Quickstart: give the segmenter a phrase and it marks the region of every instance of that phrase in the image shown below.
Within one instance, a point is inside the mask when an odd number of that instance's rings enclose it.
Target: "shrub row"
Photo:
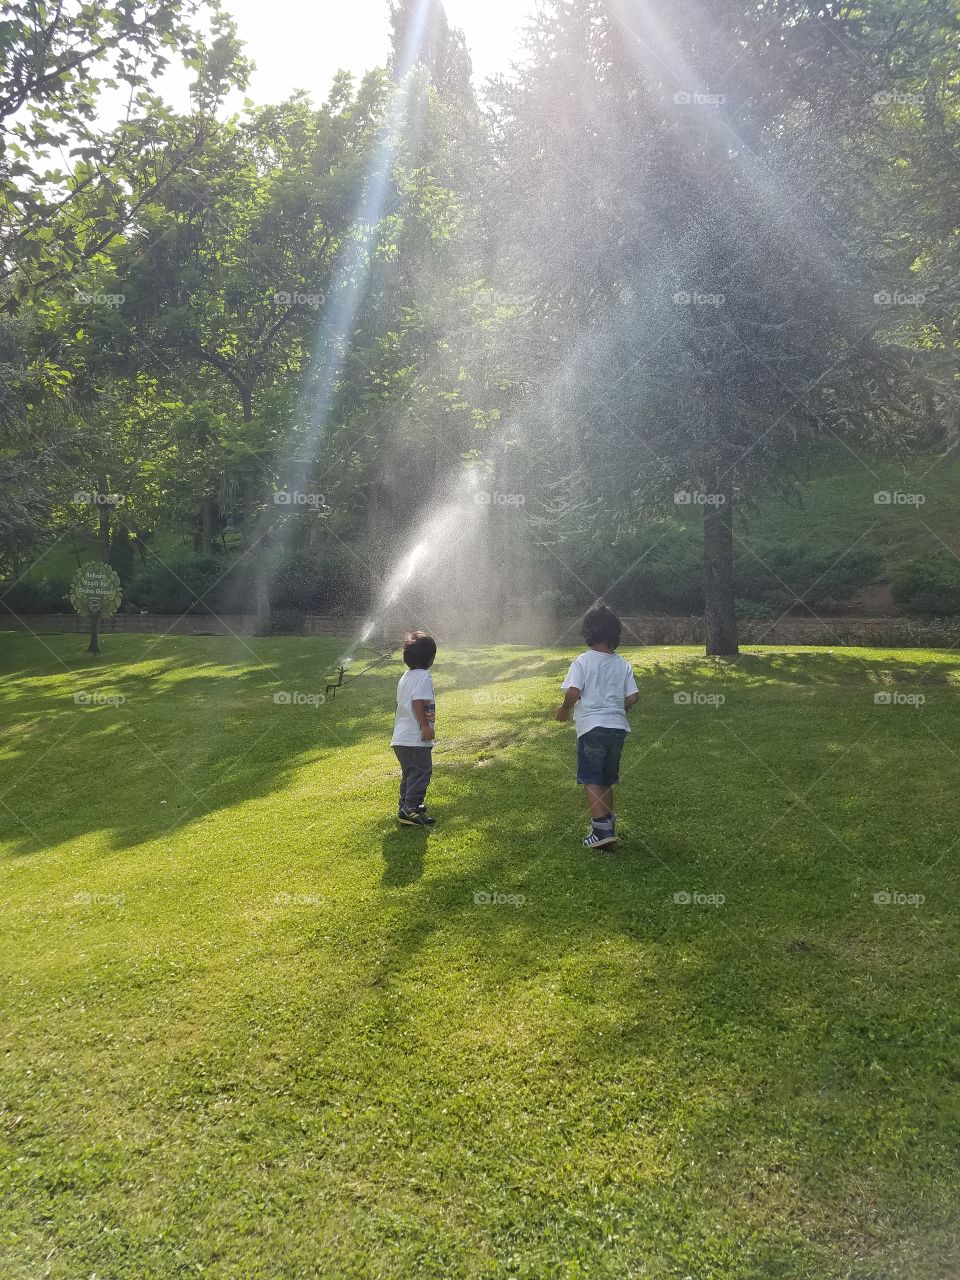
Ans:
[[[891,577],[891,594],[899,607],[909,613],[938,616],[960,613],[960,561],[944,552],[907,561],[896,567]]]
[[[579,609],[589,604],[590,587],[611,583],[617,584],[606,594],[612,605],[624,611],[659,611],[694,614],[702,611],[704,602],[701,540],[686,531],[670,531],[659,540],[624,538],[597,550],[592,559],[574,551],[568,560],[574,581],[571,592]],[[882,558],[872,550],[814,549],[801,546],[754,547],[752,553],[740,548],[736,568],[736,595],[748,608],[788,610],[799,598],[816,609],[845,604],[882,572]]]
[[[252,612],[255,606],[255,586],[249,562],[241,560],[232,565],[220,558],[194,556],[173,562],[169,567],[156,560],[130,583],[124,595],[130,607],[158,613]],[[301,613],[334,613],[353,605],[358,585],[345,552],[338,548],[331,548],[320,554],[299,553],[282,558],[273,568],[270,589],[271,607],[281,615],[287,611]]]
[[[153,556],[142,571],[123,579],[124,610],[164,614],[248,613],[254,610],[255,592],[249,561],[232,564],[223,558],[192,555],[174,560],[168,565]],[[281,617],[286,610],[299,613],[333,613],[355,606],[358,590],[363,590],[345,552],[336,547],[319,555],[296,554],[283,558],[276,564],[271,581],[271,606]],[[24,579],[5,590],[0,583],[0,596],[7,608],[17,614],[70,612],[68,580]]]
[[[625,539],[587,553],[583,548],[560,548],[558,556],[571,570],[533,603],[539,609],[563,615],[585,609],[607,582],[616,584],[607,597],[621,612],[658,612],[693,615],[703,610],[701,547],[694,537],[673,531],[660,542]],[[811,550],[803,546],[781,546],[740,553],[735,577],[740,616],[762,618],[789,608],[799,596],[814,609],[848,604],[859,590],[883,572],[879,554],[869,550]],[[124,582],[124,609],[164,614],[253,611],[253,584],[247,563],[233,565],[219,557],[188,556],[167,565],[154,558],[144,570]],[[364,606],[365,583],[358,578],[352,558],[338,546],[317,554],[300,553],[283,558],[276,567],[270,591],[276,627],[295,629],[298,615],[352,611]],[[904,562],[891,575],[893,600],[904,613],[933,617],[960,615],[960,561],[945,552]],[[15,613],[70,613],[67,579],[25,579],[0,591],[5,607]]]

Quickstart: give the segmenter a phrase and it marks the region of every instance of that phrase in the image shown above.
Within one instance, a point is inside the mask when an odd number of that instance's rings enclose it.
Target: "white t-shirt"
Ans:
[[[432,747],[432,741],[424,742],[421,736],[421,729],[413,710],[412,704],[416,699],[426,702],[426,715],[429,723],[433,726],[435,718],[435,696],[432,678],[428,671],[423,669],[413,669],[407,671],[399,680],[397,692],[397,712],[391,746],[411,746]]]
[[[572,663],[561,687],[564,691],[574,686],[582,691],[582,697],[574,706],[573,717],[578,737],[597,727],[630,730],[624,704],[627,695],[639,693],[631,665],[617,653],[609,654],[591,649],[578,656]]]

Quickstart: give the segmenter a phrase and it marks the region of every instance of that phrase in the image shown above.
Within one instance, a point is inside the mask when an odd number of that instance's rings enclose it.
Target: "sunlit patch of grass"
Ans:
[[[440,652],[435,672],[439,711],[432,832],[395,827],[395,762],[388,746],[397,663],[379,669],[320,706],[277,705],[276,691],[322,692],[341,650],[335,641],[106,636],[100,664],[71,636],[0,637],[0,710],[3,732],[0,879],[3,1053],[0,1057],[0,1272],[11,1277],[331,1277],[811,1277],[946,1277],[960,1270],[951,1223],[958,1192],[960,1017],[954,995],[958,959],[957,658],[943,652],[756,648],[734,663],[710,662],[691,649],[628,650],[642,688],[617,802],[627,837],[616,856],[588,856],[579,843],[586,825],[573,777],[573,733],[551,719],[568,653],[512,648]],[[76,705],[73,693],[100,689],[125,698],[116,705]],[[923,693],[922,703],[878,705],[876,692]]]

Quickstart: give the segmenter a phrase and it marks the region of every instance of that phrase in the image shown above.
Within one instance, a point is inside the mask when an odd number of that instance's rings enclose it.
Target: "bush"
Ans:
[[[895,602],[907,612],[930,615],[947,615],[960,614],[960,563],[945,553],[940,553],[907,561],[895,569],[891,577],[891,593]]]
[[[800,545],[756,548],[756,558],[745,552],[738,558],[736,574],[738,595],[748,600],[789,609],[800,598],[812,607],[847,604],[859,590],[875,579],[883,567],[879,552],[867,549],[855,549],[844,555],[844,547],[815,551]]]
[[[739,598],[736,601],[736,610],[738,619],[745,622],[754,621],[764,621],[778,618],[776,617],[783,612],[775,606],[767,603]]]
[[[290,555],[281,562],[275,575],[271,595],[271,604],[274,609],[295,611],[303,613],[332,613],[347,607],[357,607],[363,603],[362,597],[365,593],[365,583],[357,583],[358,573],[356,564],[342,548],[331,546],[314,553],[301,552]]]
[[[702,539],[698,530],[662,526],[640,535],[622,535],[607,545],[560,546],[556,557],[570,567],[570,575],[558,575],[558,586],[571,591],[573,611],[581,611],[593,602],[590,589],[603,590],[607,583],[615,584],[605,597],[618,612],[660,612],[689,615],[703,612],[704,602]],[[858,548],[844,555],[844,547],[812,550],[800,544],[756,548],[757,559],[744,551],[739,554],[736,569],[736,593],[749,610],[750,606],[782,611],[794,605],[798,596],[813,607],[847,604],[861,588],[877,578],[883,567],[879,552]]]
[[[8,609],[16,614],[31,613],[72,613],[69,601],[69,582],[65,580],[40,578],[35,580],[23,579],[11,586],[0,584],[0,593],[5,607],[0,612],[5,614]]]
[[[575,612],[581,612],[595,602],[590,590],[602,591],[607,584],[615,584],[604,596],[619,613],[658,611],[688,614],[702,611],[704,602],[702,556],[702,542],[696,532],[680,528],[656,528],[647,533],[636,535],[623,534],[610,544],[560,546],[556,558],[570,566],[571,573],[557,584],[570,591]]]
[[[167,566],[154,556],[148,556],[148,567],[135,578],[125,596],[126,602],[135,607],[150,612],[172,614],[195,613],[203,614],[224,610],[236,573],[220,558],[196,556],[180,559]],[[197,603],[197,597],[204,597],[201,602]]]
[[[534,612],[545,616],[551,619],[565,618],[573,615],[577,611],[573,597],[565,591],[552,588],[541,592],[534,598],[533,605]]]
[[[130,603],[139,609],[159,613],[255,612],[254,562],[252,557],[232,563],[218,556],[205,557],[194,555],[180,559],[167,567],[154,556],[149,556],[147,569],[134,579],[127,594]],[[356,586],[357,573],[346,552],[337,547],[316,554],[298,553],[279,558],[274,567],[271,588],[271,609],[287,621],[277,625],[303,627],[296,619],[310,613],[336,612],[348,603],[356,604],[362,589]],[[196,604],[196,596],[203,596],[203,603]]]
[[[272,609],[267,634],[274,635],[302,635],[305,631],[307,614],[300,610],[280,608],[282,609]]]

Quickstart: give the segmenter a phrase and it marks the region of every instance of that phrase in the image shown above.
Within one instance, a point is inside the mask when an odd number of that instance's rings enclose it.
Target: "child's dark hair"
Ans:
[[[606,644],[612,649],[616,649],[619,645],[622,633],[622,625],[618,616],[603,603],[598,603],[587,612],[582,621],[582,634],[588,645]]]
[[[409,669],[429,669],[435,659],[437,648],[435,640],[427,633],[419,631],[407,634],[403,643],[403,660]]]

